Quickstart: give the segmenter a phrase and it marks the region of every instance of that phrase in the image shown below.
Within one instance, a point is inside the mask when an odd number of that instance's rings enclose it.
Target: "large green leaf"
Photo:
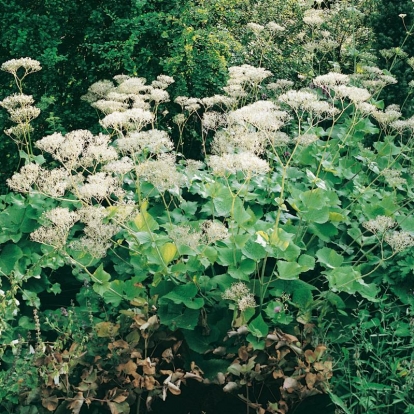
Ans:
[[[1,250],[0,257],[0,275],[2,274],[9,275],[13,270],[16,264],[21,257],[23,257],[23,251],[16,245],[12,244],[8,244]]]
[[[108,303],[115,307],[119,306],[123,299],[124,286],[124,282],[119,280],[116,280],[109,282],[108,290],[107,290],[103,293],[103,297],[106,303]]]
[[[278,274],[278,278],[280,279],[287,280],[291,280],[298,279],[298,275],[304,270],[304,267],[295,262],[288,262],[280,260],[277,262]]]
[[[356,282],[361,276],[360,272],[356,270],[350,266],[346,266],[342,267],[338,267],[326,272],[326,275],[329,282],[329,287],[335,292],[344,292],[352,294],[359,290],[360,285]]]
[[[103,270],[103,266],[102,264],[94,271],[92,279],[94,283],[93,286],[93,290],[101,296],[103,296],[106,291],[110,288],[110,284],[109,281],[111,278],[110,274]]]
[[[214,326],[210,326],[209,334],[207,334],[200,329],[188,330],[182,330],[187,343],[191,350],[203,355],[207,351],[213,349],[211,344],[219,339],[220,330]]]
[[[170,304],[161,305],[158,311],[158,315],[160,318],[161,323],[173,330],[175,330],[179,328],[193,330],[197,326],[199,318],[199,310],[193,309],[185,308],[181,305],[177,305],[172,303],[168,303]]]
[[[215,212],[218,217],[225,216],[223,217],[230,215],[232,209],[234,204],[233,201],[234,197],[227,187],[222,187],[213,197],[213,201]]]
[[[195,298],[198,291],[198,289],[194,283],[188,283],[188,284],[175,287],[171,292],[163,296],[160,300],[163,302],[166,300],[170,300],[176,304],[184,304],[187,308],[194,309],[201,309],[204,305],[204,298]]]
[[[256,318],[251,321],[248,325],[249,332],[253,335],[258,338],[262,338],[266,337],[269,331],[269,327],[264,320],[261,314],[259,314]]]
[[[341,266],[344,260],[344,258],[332,249],[325,247],[317,251],[316,255],[318,259],[319,262],[323,264],[328,268],[336,268]]]
[[[266,251],[264,247],[260,244],[250,239],[246,242],[246,243],[242,249],[242,253],[247,257],[255,261],[258,261],[262,259],[266,256]]]

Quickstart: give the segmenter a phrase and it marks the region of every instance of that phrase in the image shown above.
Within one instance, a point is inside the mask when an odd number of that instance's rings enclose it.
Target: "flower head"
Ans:
[[[27,74],[39,71],[42,69],[39,61],[25,57],[27,58],[13,59],[5,62],[1,65],[0,69],[11,74],[16,75],[18,70],[21,68],[25,71],[25,74]]]
[[[378,233],[384,233],[386,230],[394,228],[397,224],[395,220],[393,218],[381,215],[375,218],[363,223],[362,226],[371,232],[375,234]]]

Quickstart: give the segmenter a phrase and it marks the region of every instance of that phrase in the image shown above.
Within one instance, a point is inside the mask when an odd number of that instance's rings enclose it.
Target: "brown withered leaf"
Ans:
[[[241,346],[238,351],[238,355],[240,359],[244,362],[246,362],[249,358],[249,354],[247,350],[246,346]]]
[[[155,378],[152,376],[144,376],[144,387],[149,391],[153,390],[155,388],[156,382]]]
[[[213,351],[213,353],[214,355],[223,356],[226,354],[226,347],[222,346],[220,346],[216,348]]]
[[[169,363],[174,359],[174,355],[172,349],[173,348],[168,348],[164,350],[162,354],[162,358],[167,362]]]
[[[299,388],[300,388],[299,385],[300,385],[297,380],[291,377],[286,377],[283,384],[283,388],[289,393],[291,393],[295,391]]]
[[[284,378],[284,372],[280,369],[273,371],[273,375],[272,373],[274,379]]]
[[[97,378],[97,371],[95,370],[84,370],[81,377],[83,381],[84,382],[90,384],[96,382]]]
[[[125,402],[118,403],[114,402],[107,402],[109,408],[111,412],[111,414],[129,414],[130,410],[129,404]]]
[[[313,373],[307,373],[305,377],[306,384],[309,389],[312,389],[314,386],[317,379],[317,375]]]
[[[173,345],[172,349],[174,354],[176,354],[178,350],[181,346],[183,341],[181,340],[179,341],[178,341]]]
[[[183,377],[185,379],[193,379],[199,381],[197,382],[202,382],[203,380],[204,379],[200,376],[196,374],[190,372],[186,372]]]
[[[56,395],[52,395],[44,398],[42,398],[42,406],[48,410],[51,411],[57,410],[56,409],[59,403],[59,401]]]
[[[156,371],[156,369],[155,365],[154,365],[147,364],[143,365],[143,373],[147,375],[155,375]]]
[[[70,414],[79,414],[80,411],[85,400],[82,392],[78,392],[73,400],[68,404],[68,408],[72,410],[72,413]]]
[[[200,367],[196,365],[194,361],[192,361],[190,365],[191,372],[195,373],[200,376],[203,376],[204,374],[204,373]]]
[[[133,358],[142,359],[142,355],[141,352],[137,351],[133,351],[131,354],[131,358]]]
[[[295,343],[299,342],[298,338],[296,336],[285,333],[280,332],[281,338],[283,339],[287,342],[291,343]]]
[[[279,361],[283,360],[285,356],[291,352],[290,349],[286,348],[285,348],[281,350],[277,350],[276,355],[277,353],[277,361]]]
[[[136,374],[137,368],[137,364],[132,361],[133,360],[127,360],[129,361],[124,364],[119,364],[116,368],[116,369],[118,372],[122,372],[127,375],[132,375]]]
[[[180,395],[181,393],[181,389],[179,388],[181,381],[179,381],[178,380],[177,385],[171,382],[168,382],[167,385],[169,391],[174,395]]]
[[[326,346],[322,345],[318,345],[315,349],[314,353],[318,361],[320,359],[323,354],[326,350],[327,349]]]
[[[325,371],[326,369],[325,365],[323,364],[325,363],[320,362],[316,362],[313,364],[313,368],[317,371]]]
[[[312,363],[316,362],[317,358],[315,354],[312,350],[309,349],[305,351],[304,354],[306,361],[308,364],[312,364]]]
[[[89,391],[89,392],[92,391],[96,390],[98,388],[98,384],[96,383],[86,383],[82,381],[79,384],[76,388],[75,386],[75,390],[84,392]]]
[[[100,322],[95,325],[95,327],[96,333],[98,337],[111,337],[115,336],[118,332],[120,328],[120,324],[114,324],[110,322]]]
[[[108,349],[112,351],[114,349],[120,348],[123,349],[128,349],[129,347],[129,343],[123,340],[118,340],[108,344]]]
[[[182,379],[183,378],[185,374],[183,370],[179,369],[177,369],[171,376],[170,382],[176,383],[177,381]]]
[[[129,394],[128,393],[127,391],[123,391],[123,392],[119,394],[113,398],[113,401],[117,403],[121,403],[127,399]]]

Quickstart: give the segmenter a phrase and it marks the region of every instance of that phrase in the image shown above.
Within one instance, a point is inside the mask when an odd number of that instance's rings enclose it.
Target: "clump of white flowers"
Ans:
[[[201,244],[202,236],[202,232],[196,230],[187,225],[180,225],[171,227],[168,231],[168,236],[173,240],[175,244],[180,245],[184,245],[189,247],[194,250]]]
[[[216,221],[210,220],[206,220],[202,225],[202,230],[207,243],[207,244],[211,244],[217,241],[222,240],[228,237],[229,232],[227,228],[223,223]]]
[[[79,220],[79,216],[77,212],[71,211],[67,208],[58,207],[44,213],[43,214],[43,219],[47,223],[33,232],[32,232],[30,236],[33,241],[52,246],[58,249],[62,248],[66,243],[70,230],[75,222]]]
[[[28,74],[36,72],[42,69],[39,61],[27,57],[25,58],[15,59],[9,60],[5,62],[1,65],[0,69],[13,75],[16,76],[20,68],[25,72],[21,78],[25,77]]]
[[[383,233],[387,230],[394,228],[397,224],[397,222],[391,217],[380,215],[373,219],[369,220],[363,223],[362,226],[371,232],[375,234],[379,233]]]
[[[393,251],[393,252],[398,253],[409,248],[414,246],[414,238],[409,232],[401,231],[395,231],[385,235],[384,240],[389,244]]]
[[[250,308],[254,308],[256,306],[256,302],[254,296],[250,291],[248,287],[242,282],[238,282],[233,284],[228,290],[227,288],[222,295],[222,299],[234,301],[237,305],[238,309],[242,312]]]
[[[364,223],[361,225],[374,234],[382,236],[384,241],[388,243],[392,249],[394,253],[399,253],[406,249],[414,246],[414,238],[412,234],[408,232],[395,230],[397,223],[393,218],[381,215]]]

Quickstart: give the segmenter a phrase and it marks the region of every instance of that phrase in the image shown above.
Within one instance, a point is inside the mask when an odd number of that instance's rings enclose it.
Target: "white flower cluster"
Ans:
[[[30,123],[33,119],[37,118],[41,112],[40,109],[32,105],[34,101],[32,96],[19,93],[7,97],[2,101],[0,101],[0,106],[4,107],[8,111],[11,121],[17,124],[17,125],[6,130],[5,133],[13,138],[17,143],[21,142],[21,138],[25,138],[32,130]]]
[[[183,175],[176,169],[175,155],[166,153],[159,154],[156,160],[149,159],[138,165],[135,169],[137,176],[154,185],[161,193],[169,190],[178,192],[179,187],[183,185],[185,180]]]
[[[414,246],[414,238],[409,232],[401,231],[395,231],[385,235],[384,239],[391,247],[394,252],[397,253],[401,252],[406,249]]]
[[[132,131],[139,131],[145,126],[153,121],[155,117],[153,113],[147,110],[138,107],[130,109],[120,112],[114,112],[107,115],[100,121],[101,126],[107,129],[112,129],[122,134],[123,130]]]
[[[120,186],[119,180],[111,175],[103,171],[91,174],[86,177],[86,182],[79,183],[75,191],[79,198],[84,201],[91,203],[93,199],[99,202],[105,199],[110,199],[113,194],[119,197],[123,195],[122,190]]]
[[[4,99],[3,101],[0,101],[0,106],[4,107],[7,111],[14,110],[20,107],[26,107],[31,105],[35,102],[32,95],[18,94],[12,94]]]
[[[75,222],[79,220],[79,215],[75,212],[69,211],[69,209],[58,207],[43,214],[43,219],[47,221],[47,225],[43,226],[32,232],[30,236],[33,241],[52,246],[57,249],[62,248],[66,243],[69,232]]]
[[[280,108],[270,101],[264,101],[260,100],[228,113],[228,120],[229,124],[239,124],[247,126],[251,125],[260,131],[278,131],[290,117],[287,112],[279,110]]]
[[[375,218],[363,223],[362,226],[371,232],[375,234],[379,233],[381,234],[385,232],[390,229],[394,228],[397,224],[397,223],[393,218],[386,216],[380,215]]]
[[[167,132],[155,129],[152,130],[128,133],[125,137],[121,137],[116,140],[116,148],[122,153],[132,154],[139,153],[146,151],[152,154],[159,154],[173,150],[174,145],[167,133]]]
[[[63,196],[68,188],[70,187],[71,183],[70,175],[65,169],[59,168],[51,170],[47,170],[34,163],[30,163],[22,167],[19,172],[14,174],[7,182],[8,186],[13,190],[18,192],[27,193],[35,189],[44,194],[53,197],[58,197]]]
[[[318,96],[314,92],[290,90],[285,93],[279,96],[279,101],[287,105],[296,111],[307,111],[311,108],[312,104],[318,101]]]
[[[257,35],[258,34],[266,30],[272,33],[272,34],[280,32],[282,32],[286,29],[284,27],[272,21],[271,21],[264,26],[256,23],[251,22],[247,24],[247,28]]]
[[[16,76],[18,71],[21,67],[25,71],[25,75],[35,72],[39,71],[42,69],[39,61],[25,57],[27,58],[13,59],[5,62],[1,65],[0,69],[4,71],[12,74]]]
[[[107,251],[112,245],[111,239],[120,229],[119,225],[115,222],[109,220],[108,216],[115,218],[115,221],[125,221],[133,212],[135,206],[115,206],[107,209],[99,205],[84,207],[78,211],[79,219],[85,226],[83,231],[85,235],[72,241],[69,245],[71,249],[85,252],[96,258],[101,258],[105,256]]]
[[[397,79],[391,75],[385,74],[382,70],[375,66],[362,66],[360,73],[352,75],[352,77],[360,81],[361,84],[373,94],[379,91],[388,85],[397,83]]]
[[[230,300],[236,302],[239,310],[243,312],[244,311],[249,308],[253,308],[257,305],[253,294],[249,290],[247,286],[242,282],[238,282],[233,284],[230,288],[225,290],[226,291],[222,294],[222,298],[226,300]]]
[[[146,78],[130,77],[126,75],[118,75],[114,77],[116,85],[111,81],[107,80],[97,82],[92,85],[83,99],[91,103],[94,107],[103,112],[106,116],[99,122],[104,128],[113,130],[122,136],[125,131],[139,131],[155,119],[155,115],[151,111],[151,102],[155,103],[155,107],[164,102],[168,102],[170,98],[168,93],[165,89],[174,82],[174,78],[164,75],[160,75],[149,85],[146,84]]]
[[[207,242],[207,244],[211,244],[217,241],[222,240],[228,237],[228,230],[226,226],[220,222],[216,221],[208,220],[202,224],[202,230]]]
[[[178,104],[182,107],[182,109],[187,111],[190,113],[194,112],[201,108],[201,100],[197,98],[191,98],[183,96],[179,96],[173,101]]]
[[[410,232],[394,230],[397,225],[396,221],[390,217],[384,216],[378,216],[374,219],[372,219],[362,224],[366,229],[375,234],[383,235],[383,239],[389,244],[392,249],[394,253],[398,253],[406,249],[410,248],[414,246],[414,236]]]
[[[102,167],[102,171],[108,172],[109,173],[113,173],[117,174],[124,175],[133,170],[135,166],[135,165],[132,159],[128,157],[123,157],[120,159],[118,159],[110,162],[106,164]]]
[[[230,75],[227,84],[223,89],[229,97],[237,101],[239,99],[243,97],[247,96],[247,90],[257,87],[263,80],[271,76],[272,74],[271,72],[263,68],[254,67],[250,65],[245,64],[243,65],[230,67],[228,70]]]
[[[264,132],[252,130],[241,126],[233,126],[233,127],[220,130],[214,136],[211,146],[211,152],[216,155],[233,154],[243,152],[249,152],[253,154],[261,154],[264,152],[268,139],[268,134]]]
[[[293,87],[294,83],[292,81],[284,79],[280,79],[275,82],[270,83],[266,85],[266,87],[268,90],[275,91],[285,91]]]
[[[234,99],[228,96],[222,95],[213,95],[215,96],[202,98],[201,101],[202,105],[207,109],[212,107],[216,105],[223,109],[231,106],[234,105],[235,101]]]
[[[40,113],[40,109],[33,106],[25,106],[27,107],[22,107],[14,109],[10,109],[9,111],[10,119],[14,122],[18,124],[25,123],[29,123],[34,119],[38,117]]]
[[[411,117],[405,120],[401,120],[399,119],[390,123],[389,125],[395,130],[400,133],[401,133],[406,130],[410,131],[411,133],[414,132],[414,116]]]
[[[265,174],[270,171],[270,167],[267,161],[262,159],[250,152],[242,152],[235,154],[224,154],[220,156],[215,155],[209,156],[208,163],[214,175],[222,176],[226,176],[230,174],[235,174],[238,170],[248,176]]]
[[[345,85],[349,83],[350,79],[351,78],[347,75],[336,72],[329,72],[329,73],[315,77],[312,82],[315,86],[322,87],[332,88],[332,87],[340,85]]]
[[[215,130],[220,127],[226,125],[227,121],[227,119],[225,115],[221,113],[214,111],[209,111],[211,112],[206,112],[203,114],[202,123],[203,129],[206,131],[211,130]]]
[[[377,121],[381,126],[385,127],[391,124],[394,124],[402,115],[402,114],[399,107],[395,105],[390,105],[383,111],[385,112],[377,111],[373,112],[372,115]]]
[[[406,178],[405,180],[402,176],[401,178],[402,171],[393,169],[387,168],[382,170],[382,174],[384,177],[386,182],[392,187],[398,187],[402,185],[407,183]]]
[[[48,152],[55,159],[62,163],[68,171],[75,170],[80,167],[86,168],[98,163],[103,163],[112,161],[118,158],[116,150],[110,146],[110,136],[102,134],[95,136],[87,130],[76,130],[68,133],[64,136],[60,133],[55,133],[49,136],[47,136],[36,142],[36,146],[43,151]]]
[[[305,10],[303,21],[306,24],[310,26],[318,26],[322,25],[325,21],[326,19],[324,10],[320,9],[307,9],[309,10]]]
[[[106,115],[108,115],[114,112],[122,112],[128,109],[128,104],[124,102],[114,101],[116,100],[103,99],[101,99],[97,101],[92,103],[91,106],[94,107],[102,112]]]
[[[168,236],[173,240],[175,244],[180,245],[184,245],[189,247],[195,251],[202,241],[202,233],[193,229],[190,226],[182,225],[179,226],[175,226],[171,227],[168,231]]]
[[[301,146],[308,146],[314,142],[318,140],[318,139],[317,135],[313,134],[300,134],[296,139],[297,143]]]
[[[265,27],[262,25],[255,23],[251,22],[247,24],[247,28],[248,28],[254,32],[255,33],[259,33],[264,30],[265,30]]]

